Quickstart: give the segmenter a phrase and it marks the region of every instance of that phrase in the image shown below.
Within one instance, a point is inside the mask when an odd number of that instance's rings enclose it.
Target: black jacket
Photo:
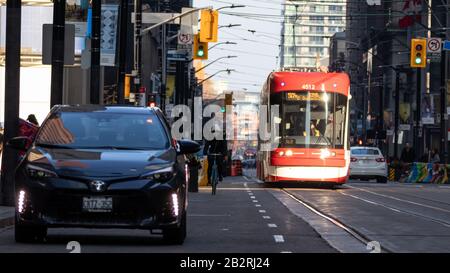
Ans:
[[[206,141],[203,154],[205,155],[213,153],[217,154],[221,154],[225,156],[227,152],[227,144],[225,140],[218,140],[214,139],[210,141]]]

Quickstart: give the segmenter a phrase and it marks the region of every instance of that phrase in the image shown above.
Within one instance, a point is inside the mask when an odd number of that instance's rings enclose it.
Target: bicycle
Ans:
[[[217,163],[216,162],[217,156],[219,156],[222,154],[218,154],[210,153],[212,154],[208,154],[213,157],[213,163],[211,171],[211,178],[210,178],[212,189],[212,195],[214,195],[216,194],[216,190],[219,178],[218,169]]]

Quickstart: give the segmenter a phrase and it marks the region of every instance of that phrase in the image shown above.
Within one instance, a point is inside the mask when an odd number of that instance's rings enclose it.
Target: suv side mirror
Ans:
[[[192,154],[197,153],[201,149],[200,145],[196,142],[191,140],[180,140],[178,141],[179,149],[178,153],[181,154]]]
[[[29,138],[24,136],[19,136],[21,137],[15,137],[9,140],[7,144],[7,146],[17,150],[26,151],[27,149]]]

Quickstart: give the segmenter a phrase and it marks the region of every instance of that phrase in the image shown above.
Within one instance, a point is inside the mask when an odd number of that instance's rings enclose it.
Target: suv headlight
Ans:
[[[38,179],[53,177],[57,177],[57,174],[54,172],[44,168],[33,165],[27,165],[26,169],[28,174],[31,178]]]
[[[153,171],[145,174],[140,177],[143,179],[147,179],[159,182],[167,182],[171,180],[176,174],[174,167],[170,166],[162,169]]]

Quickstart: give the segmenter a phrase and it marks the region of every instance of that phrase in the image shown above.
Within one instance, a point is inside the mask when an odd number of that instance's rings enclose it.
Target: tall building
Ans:
[[[346,0],[324,1],[311,1],[298,0],[294,1],[285,1],[283,10],[284,16],[284,20],[282,28],[282,39],[280,51],[280,62],[281,68],[290,68],[295,67],[304,70],[308,70],[315,69],[319,66],[328,66],[330,37],[336,33],[344,31],[346,22],[345,20],[346,14]]]

